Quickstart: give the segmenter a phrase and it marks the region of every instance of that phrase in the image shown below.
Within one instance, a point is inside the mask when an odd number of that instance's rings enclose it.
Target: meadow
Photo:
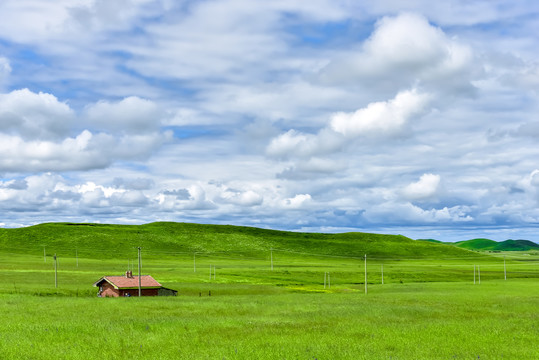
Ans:
[[[5,359],[84,359],[97,356],[109,359],[133,358],[142,359],[533,359],[539,357],[535,344],[539,331],[539,255],[537,251],[489,253],[471,251],[443,244],[416,241],[399,236],[355,233],[334,235],[279,232],[261,229],[164,223],[139,226],[46,224],[22,229],[0,229],[0,352]],[[99,299],[92,284],[102,276],[123,274],[129,266],[137,274],[137,246],[142,246],[142,273],[152,275],[165,286],[178,290],[179,297]],[[53,253],[58,255],[56,288]],[[367,257],[367,294],[365,284],[365,253]]]

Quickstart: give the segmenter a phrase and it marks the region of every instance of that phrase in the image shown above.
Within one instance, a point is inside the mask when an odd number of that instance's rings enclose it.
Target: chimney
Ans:
[[[132,278],[133,276],[132,277],[132,272],[128,270],[127,272],[126,270],[126,275],[125,273],[126,278]]]

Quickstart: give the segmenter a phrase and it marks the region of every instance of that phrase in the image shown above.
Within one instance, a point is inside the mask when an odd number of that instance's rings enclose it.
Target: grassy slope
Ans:
[[[479,238],[481,239],[475,239],[464,241],[456,242],[455,246],[466,249],[471,250],[494,251],[526,251],[535,249],[539,249],[539,245],[533,242],[526,240],[506,240],[501,242],[497,242],[492,240]]]
[[[197,253],[234,252],[254,256],[271,248],[283,250],[319,254],[355,256],[360,257],[367,253],[370,257],[396,258],[455,257],[478,256],[469,251],[441,243],[434,243],[414,240],[398,235],[387,235],[360,233],[326,234],[288,232],[236,226],[206,225],[183,223],[166,223],[162,222],[136,226],[129,225],[76,224],[64,223],[48,223],[25,228],[11,229],[0,229],[0,248],[8,249],[12,252],[42,254],[45,245],[48,253],[72,252],[75,248],[79,250],[79,254],[92,256],[103,251],[121,258],[127,253],[132,253],[134,247],[143,246],[146,253],[199,252]]]

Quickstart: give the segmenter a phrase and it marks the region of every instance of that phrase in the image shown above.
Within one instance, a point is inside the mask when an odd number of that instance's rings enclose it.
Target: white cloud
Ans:
[[[160,193],[154,198],[159,210],[164,211],[173,211],[171,212],[189,210],[198,211],[202,211],[216,209],[216,204],[212,201],[207,199],[206,192],[203,187],[197,184],[193,184],[186,189],[184,189],[188,196],[183,195],[184,191],[176,192],[165,191]]]
[[[5,0],[0,3],[0,33],[5,37],[18,42],[33,42],[59,35],[63,32],[63,28],[65,21],[69,18],[67,7],[74,4],[72,0],[63,0],[45,3],[38,0],[29,1],[9,0]]]
[[[222,202],[241,206],[245,206],[250,207],[260,205],[263,203],[263,197],[259,194],[251,190],[244,191],[240,191],[232,189],[227,189],[219,196]]]
[[[349,137],[355,137],[360,135],[379,134],[392,135],[400,132],[411,118],[418,115],[423,112],[428,104],[428,95],[419,93],[415,90],[409,90],[398,93],[395,98],[388,101],[371,103],[365,108],[360,109],[353,113],[337,113],[332,116],[330,127],[335,131]]]
[[[470,222],[474,220],[469,214],[470,208],[462,206],[444,207],[439,209],[433,208],[425,210],[418,206],[408,203],[397,203],[390,202],[377,205],[372,207],[366,211],[365,216],[368,220],[376,223],[383,222],[387,224],[397,224],[406,222],[420,224],[437,223]]]
[[[312,198],[310,194],[298,194],[294,196],[294,197],[283,200],[282,204],[285,208],[294,209],[299,209],[303,208],[308,205],[312,202]]]
[[[27,89],[23,89],[0,95],[0,170],[13,172],[36,171],[58,171],[83,170],[107,167],[117,160],[139,160],[148,158],[154,151],[172,138],[172,132],[160,132],[159,128],[161,112],[153,102],[134,97],[128,98],[116,103],[100,102],[87,108],[87,117],[92,121],[88,124],[78,121],[76,114],[67,103],[61,102],[53,95],[45,93],[35,93]],[[112,133],[98,132],[84,129],[85,125],[93,127],[93,121]],[[77,127],[85,130],[75,131]]]
[[[87,130],[85,130],[74,138],[69,137],[60,142],[44,141],[37,140],[33,141],[26,141],[18,136],[0,135],[0,169],[13,172],[38,171],[61,171],[84,170],[107,167],[117,160],[138,160],[146,158],[167,139],[166,135],[154,134],[115,138],[106,134],[93,134]]]
[[[447,90],[453,92],[469,91],[472,86],[470,82],[477,71],[472,50],[467,46],[460,43],[456,40],[447,37],[441,29],[431,25],[425,17],[411,13],[406,13],[391,17],[385,17],[378,21],[375,30],[359,51],[353,50],[332,61],[326,68],[321,71],[321,78],[324,82],[345,84],[353,82],[362,83],[372,88],[393,90],[408,86],[415,82],[422,85],[435,88],[439,91]]]
[[[18,135],[25,139],[40,139],[55,140],[60,139],[69,134],[70,129],[73,125],[74,113],[66,103],[61,102],[53,95],[41,92],[35,93],[27,89],[16,90],[6,94],[0,94],[0,131],[4,133]]]
[[[309,154],[314,151],[315,151],[316,147],[314,143],[316,140],[315,135],[303,134],[292,129],[287,132],[278,136],[272,140],[267,149],[267,154],[274,156],[281,156],[289,154],[298,153],[300,154],[305,153]]]
[[[402,191],[403,196],[409,200],[424,200],[432,198],[436,196],[439,189],[440,181],[440,176],[433,174],[423,174],[420,178],[418,182],[412,183],[406,186]]]
[[[86,113],[91,126],[95,126],[99,129],[106,131],[132,133],[145,133],[158,130],[162,119],[164,115],[162,110],[155,103],[151,101],[133,96],[124,99],[118,102],[100,101],[98,103],[87,106]]]

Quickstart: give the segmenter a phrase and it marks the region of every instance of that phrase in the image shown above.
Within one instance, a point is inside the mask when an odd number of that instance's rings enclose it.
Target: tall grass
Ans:
[[[460,283],[400,284],[372,286],[370,294],[349,293],[309,294],[301,293],[266,294],[258,296],[226,295],[196,297],[107,299],[52,297],[37,297],[25,295],[1,295],[0,352],[5,359],[51,359],[75,359],[99,356],[110,359],[346,359],[534,359],[538,354],[535,344],[537,335],[539,289],[534,281],[522,280],[507,282],[499,280],[478,286]]]

